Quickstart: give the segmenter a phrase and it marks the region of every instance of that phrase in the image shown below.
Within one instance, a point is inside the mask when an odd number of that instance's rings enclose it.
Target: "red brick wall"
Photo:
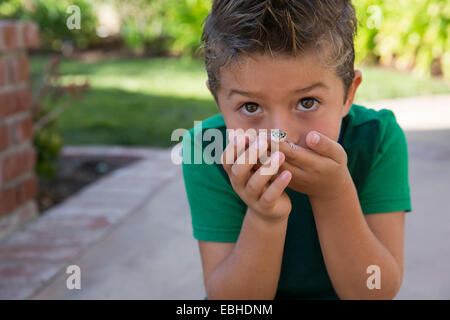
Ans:
[[[36,153],[32,145],[31,89],[30,84],[29,58],[26,49],[38,47],[39,35],[37,24],[30,22],[21,22],[9,20],[0,20],[0,239],[4,237],[25,222],[37,216],[37,208],[34,200],[37,190],[37,181],[34,172]]]

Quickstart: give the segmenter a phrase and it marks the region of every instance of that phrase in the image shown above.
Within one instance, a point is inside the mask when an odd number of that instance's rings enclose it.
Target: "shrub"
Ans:
[[[450,7],[447,0],[403,0],[393,1],[371,0],[359,0],[354,2],[360,24],[356,41],[357,61],[362,62],[373,61],[373,57],[383,64],[392,65],[400,69],[412,69],[419,74],[429,74],[433,66],[438,66],[432,73],[443,73],[446,78],[450,80]]]
[[[60,75],[58,71],[60,63],[60,56],[54,54],[48,60],[43,71],[38,80],[35,81],[35,88],[33,96],[32,108],[33,118],[34,143],[37,153],[36,173],[40,176],[52,177],[56,172],[56,161],[60,153],[63,143],[61,136],[56,127],[56,121],[63,111],[71,105],[77,99],[82,98],[82,93],[90,87],[86,81],[83,85],[68,84],[70,85],[62,85],[59,80]]]
[[[69,42],[79,48],[86,48],[90,43],[95,42],[98,38],[96,35],[97,18],[90,1],[86,0],[5,0],[0,3],[0,18],[21,19],[33,20],[38,24],[40,28],[41,48],[60,51],[65,42]],[[66,9],[71,5],[75,5],[79,7],[81,12],[80,29],[68,30],[66,23],[67,19],[70,15]]]
[[[159,53],[165,52],[169,52],[176,55],[184,54],[189,55],[196,55],[200,44],[200,40],[202,29],[202,22],[210,10],[212,1],[210,0],[179,0],[175,1],[155,0],[136,0],[132,2],[121,0],[116,0],[115,3],[121,16],[122,22],[121,34],[123,37],[127,46],[133,49],[151,51]]]

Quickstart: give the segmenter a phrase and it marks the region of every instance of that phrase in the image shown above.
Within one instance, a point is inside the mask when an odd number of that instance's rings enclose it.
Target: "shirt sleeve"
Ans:
[[[202,143],[193,138],[191,134],[187,133],[183,139],[183,175],[186,192],[190,208],[191,218],[193,229],[193,236],[198,240],[204,241],[227,242],[236,242],[240,233],[241,228],[246,210],[246,206],[233,189],[227,178],[220,170],[216,163],[208,164],[204,162],[197,164],[193,161],[193,152],[203,152]],[[191,156],[186,157],[188,147],[190,152]]]
[[[382,136],[377,150],[377,154],[372,164],[365,184],[359,194],[359,198],[362,210],[364,214],[378,213],[400,211],[404,210],[407,212],[411,212],[411,204],[408,171],[408,156],[406,136],[396,120],[393,112],[389,110],[383,110],[386,117],[386,130]]]

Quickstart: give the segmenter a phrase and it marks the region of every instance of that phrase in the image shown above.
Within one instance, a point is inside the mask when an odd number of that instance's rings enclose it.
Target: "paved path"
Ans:
[[[61,204],[49,210],[41,217],[31,222],[0,243],[0,299],[22,299],[32,297],[52,282],[59,275],[64,273],[67,266],[79,260],[94,249],[96,244],[104,243],[108,236],[117,234],[116,230],[123,224],[129,225],[131,217],[147,205],[150,199],[177,177],[177,169],[170,160],[170,150],[122,148],[106,150],[109,155],[125,152],[127,156],[131,154],[144,157],[141,161],[116,171],[85,188]],[[105,153],[102,148],[71,148],[65,153],[73,155],[82,151],[86,155],[88,150]],[[155,225],[148,225],[145,235],[156,234],[156,231],[166,232],[167,228],[154,229]],[[145,247],[157,243],[148,238],[141,242]],[[134,244],[122,247],[124,254],[129,253]],[[88,268],[82,268],[83,275],[89,276]],[[113,260],[106,259],[102,269]],[[118,246],[111,246],[112,251],[118,250]],[[173,203],[173,199],[163,203]],[[132,239],[128,236],[122,239]]]
[[[181,172],[178,166],[175,178],[161,186],[162,190],[154,194],[140,210],[132,215],[99,243],[95,245],[74,263],[80,266],[82,273],[82,290],[66,290],[66,284],[67,274],[62,273],[46,288],[33,298],[38,299],[51,299],[55,298],[70,299],[202,299],[204,294],[201,266],[197,245],[191,235],[190,220]]]
[[[385,108],[393,110],[401,127],[406,130],[423,130],[427,131],[432,130],[450,129],[450,95],[433,95],[435,96],[414,97],[386,100],[382,100],[374,102],[361,103],[366,106],[375,109]]]
[[[81,218],[80,210],[66,210],[66,217],[73,215],[73,220],[63,220],[75,227],[57,225],[55,239],[61,240],[59,249],[22,251],[10,249],[31,239],[26,228],[0,245],[0,298],[67,299],[202,299],[204,295],[200,260],[196,242],[192,237],[188,204],[186,199],[180,167],[171,165],[169,159],[169,151],[153,151],[153,157],[114,173],[83,191],[105,192],[105,187],[112,188],[107,199],[99,194],[85,198],[80,196],[72,200],[82,199],[82,209],[90,210],[88,217]],[[375,107],[382,105],[393,110],[407,135],[410,157],[410,181],[413,211],[407,214],[405,242],[405,272],[403,285],[397,299],[450,299],[450,250],[448,246],[450,231],[450,213],[448,201],[450,182],[450,116],[446,107],[450,108],[450,96],[440,96],[431,98],[393,100],[370,105]],[[79,265],[82,273],[81,290],[67,290],[65,268],[69,264]],[[135,199],[127,202],[109,196],[125,193]],[[97,196],[108,200],[99,212],[93,205],[103,203],[95,200]],[[39,220],[36,225],[30,224],[30,230],[39,230]],[[63,217],[64,209],[54,216]],[[128,183],[116,183],[118,177]],[[419,119],[428,126],[417,123]],[[435,114],[434,107],[441,111]]]

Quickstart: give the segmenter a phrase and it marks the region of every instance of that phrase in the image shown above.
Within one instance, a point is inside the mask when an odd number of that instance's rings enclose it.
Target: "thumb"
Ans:
[[[343,148],[339,143],[320,133],[316,131],[310,131],[306,138],[306,142],[309,148],[321,155],[330,158],[339,163],[345,162],[346,156],[345,152]]]

